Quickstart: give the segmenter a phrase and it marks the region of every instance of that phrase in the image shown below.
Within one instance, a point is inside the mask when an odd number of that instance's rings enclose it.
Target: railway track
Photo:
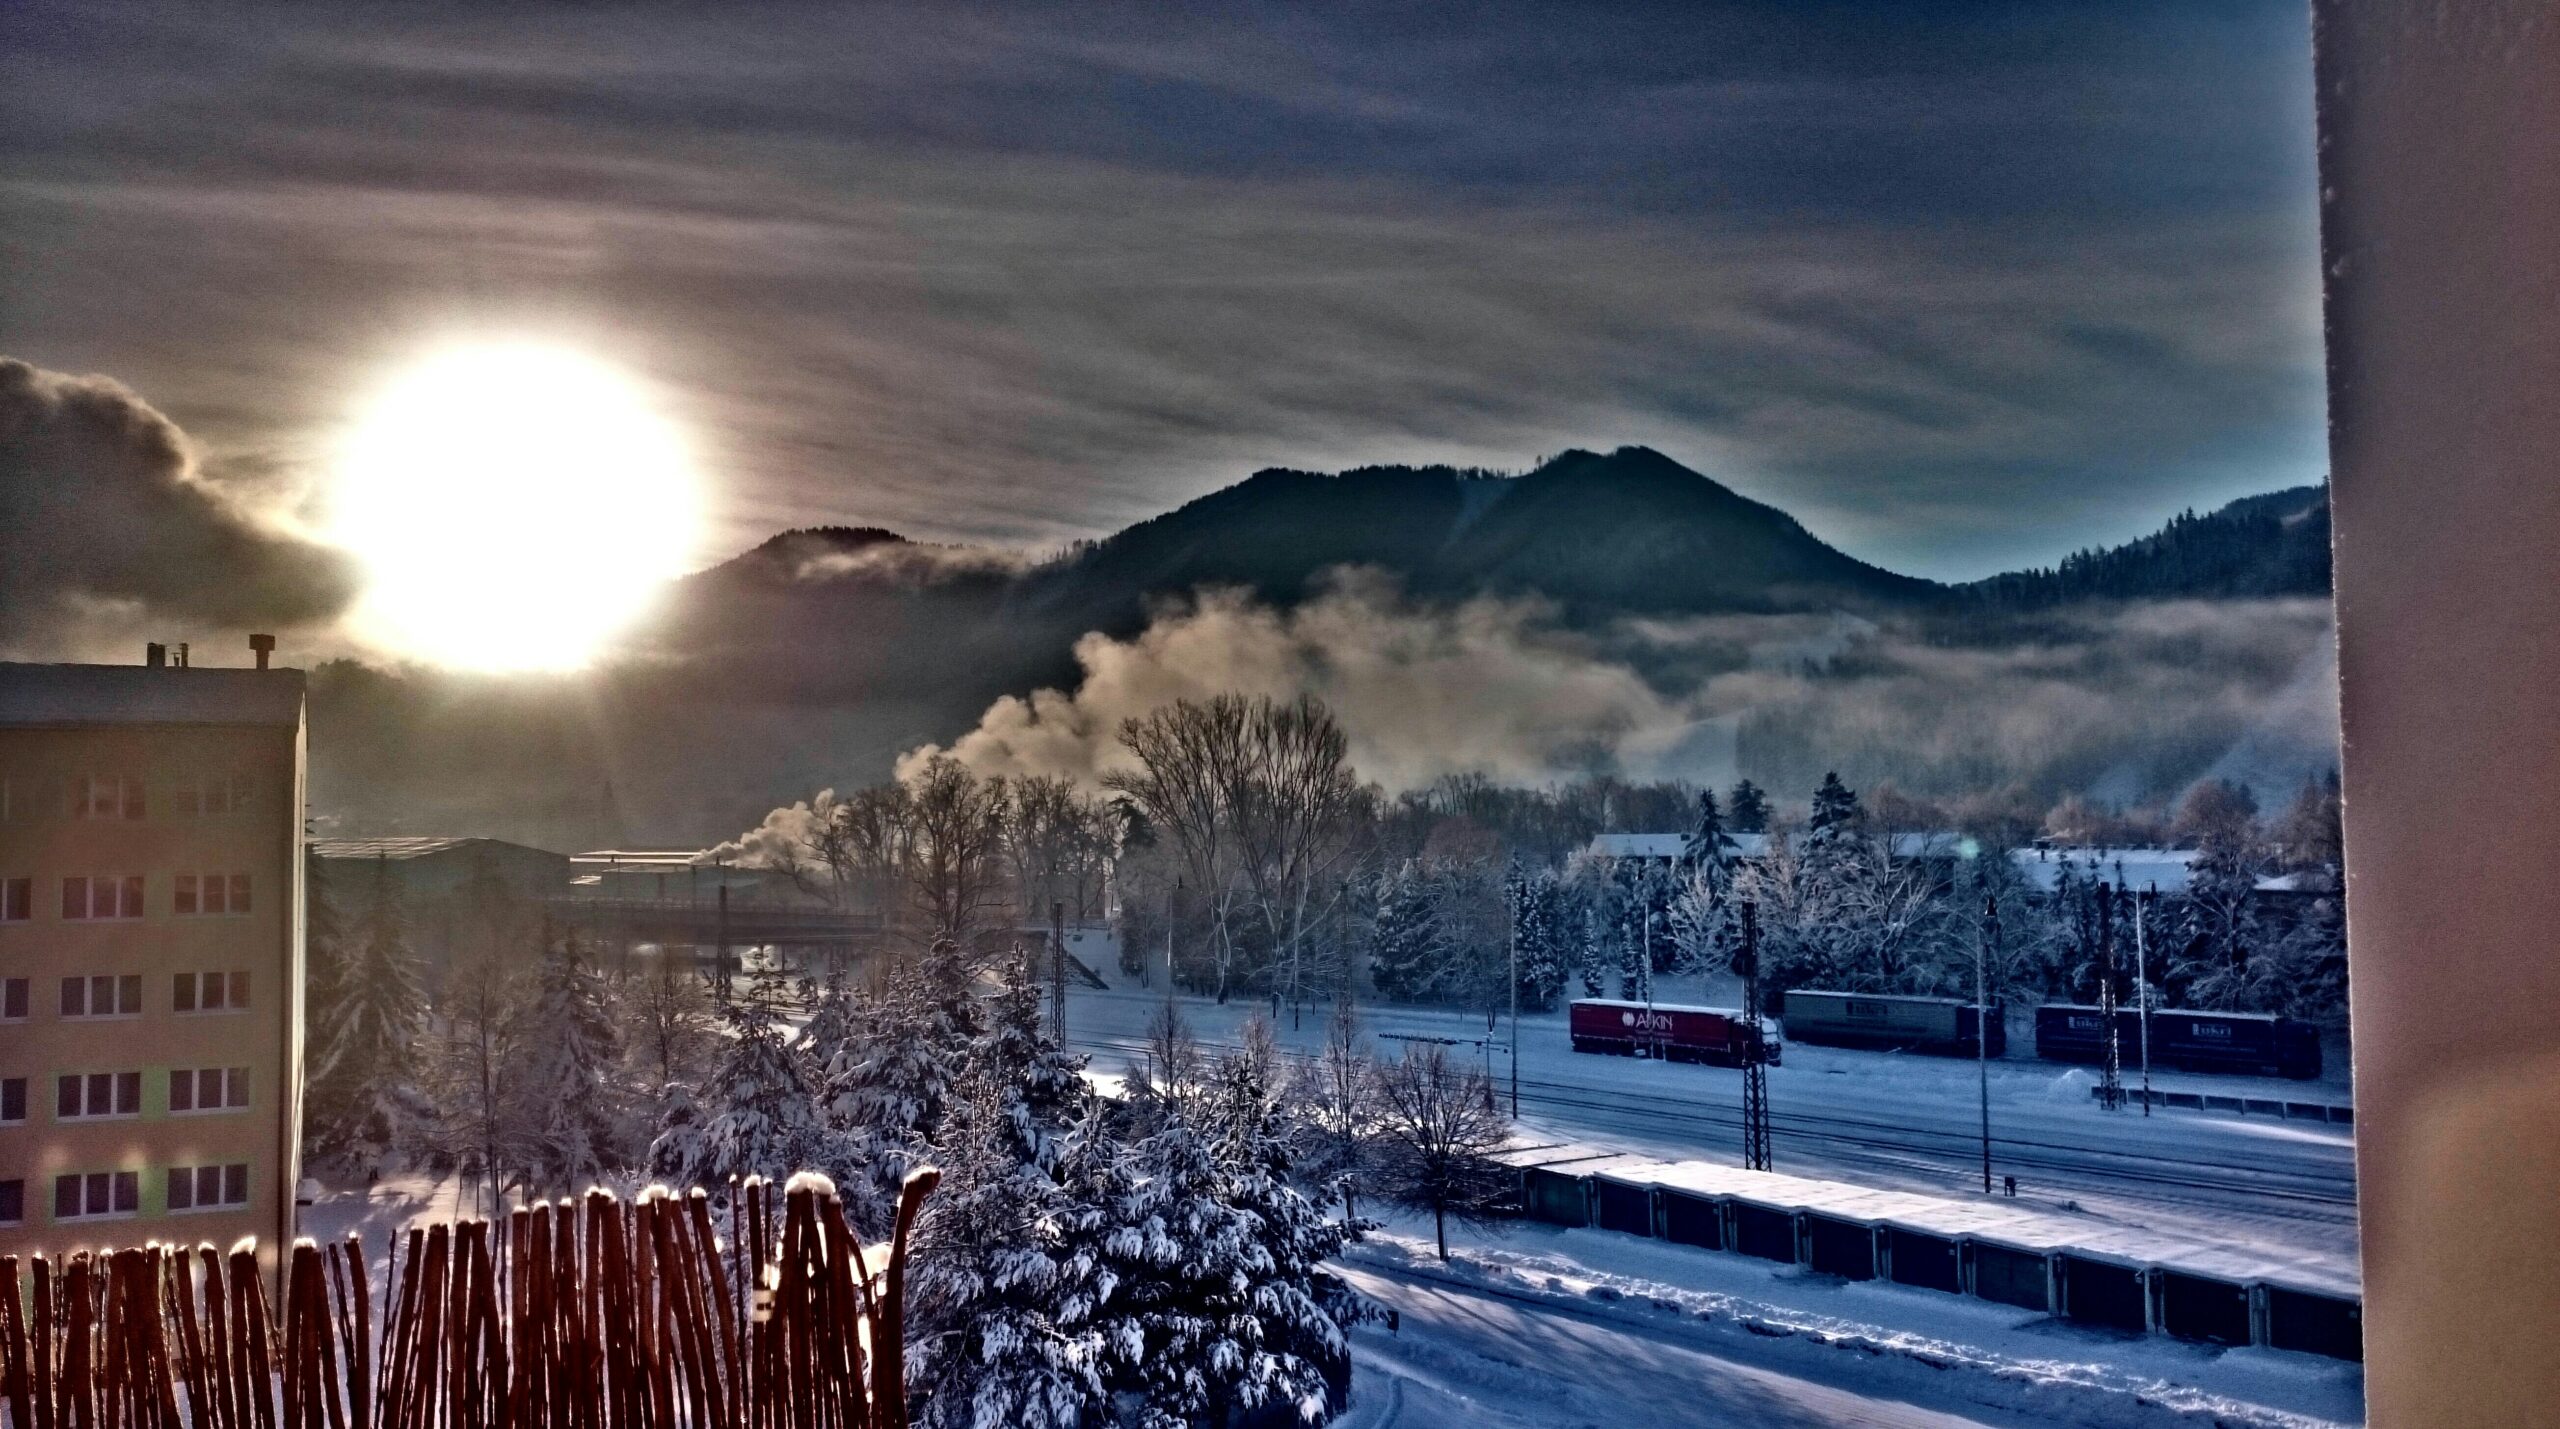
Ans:
[[[2336,1224],[2353,1220],[2355,1199],[2352,1169],[2262,1166],[2236,1177],[2224,1162],[2164,1155],[2152,1150],[2118,1150],[1994,1133],[1992,1150],[2002,1170],[2053,1187],[2098,1191],[2111,1187],[2136,1192],[2150,1200],[2193,1207],[2226,1208],[2234,1198],[2248,1199],[2253,1214]],[[1901,1173],[1966,1178],[1977,1169],[1981,1142],[1975,1134],[1880,1121],[1847,1113],[1786,1111],[1781,1104],[1771,1127],[1782,1155],[1792,1146],[1821,1160],[1879,1167]],[[1522,1108],[1553,1111],[1592,1129],[1658,1135],[1671,1130],[1690,1132],[1702,1150],[1723,1150],[1739,1144],[1740,1109],[1526,1077],[1520,1083]],[[1128,1057],[1144,1052],[1143,1038],[1090,1035],[1069,1039],[1080,1050]]]

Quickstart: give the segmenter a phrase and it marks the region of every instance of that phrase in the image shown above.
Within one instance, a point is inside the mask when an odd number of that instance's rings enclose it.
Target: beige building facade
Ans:
[[[253,1235],[268,1256],[293,1237],[299,1166],[303,945],[304,682],[299,670],[0,664],[0,1256],[156,1241],[227,1246]]]

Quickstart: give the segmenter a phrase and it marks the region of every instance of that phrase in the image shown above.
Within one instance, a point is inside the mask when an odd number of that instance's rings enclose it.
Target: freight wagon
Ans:
[[[1798,988],[1784,993],[1783,1014],[1786,1039],[1793,1042],[1967,1056],[1979,1056],[1977,1006],[1961,998],[1879,995]],[[2003,1056],[2006,1046],[2004,1005],[1994,1000],[1989,1009],[1989,1056]]]
[[[1574,1051],[1740,1066],[1760,1055],[1771,1065],[1779,1062],[1782,1048],[1765,1021],[1755,1028],[1739,1009],[1723,1009],[1621,1000],[1585,999],[1570,1003],[1568,1026]]]
[[[2208,1012],[2153,1009],[2149,1017],[2149,1059],[2153,1066],[2193,1072],[2271,1075],[2307,1080],[2321,1074],[2322,1056],[2317,1028],[2307,1023],[2271,1014]],[[2085,1005],[2047,1004],[2036,1009],[2037,1056],[2049,1060],[2095,1064],[2105,1059],[2101,1010]],[[2116,1009],[2120,1066],[2129,1070],[2139,1065],[2142,1045],[2141,1015],[2130,1007]]]

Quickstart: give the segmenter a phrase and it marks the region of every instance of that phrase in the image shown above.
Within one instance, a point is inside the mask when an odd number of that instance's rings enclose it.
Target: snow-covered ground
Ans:
[[[1453,1262],[1436,1261],[1424,1225],[1395,1225],[1348,1255],[1345,1271],[1361,1291],[1398,1312],[1398,1327],[1366,1326],[1355,1332],[1354,1405],[1345,1423],[1360,1426],[1803,1425],[2313,1426],[2363,1421],[2361,1367],[2283,1352],[2205,1347],[2071,1326],[2028,1312],[1891,1285],[1845,1282],[1804,1270],[1599,1232],[1523,1226],[1497,1238],[1466,1232],[1453,1238]]]
[[[2020,1196],[2040,1207],[2195,1237],[2270,1245],[2352,1261],[2355,1251],[2353,1136],[2348,1127],[2166,1110],[2105,1112],[2090,1097],[2091,1072],[2020,1055],[1990,1064],[1994,1175],[2017,1177]],[[1970,1060],[1791,1045],[1769,1078],[1776,1169],[1885,1188],[1949,1195],[1980,1194],[1978,1071]],[[1723,1159],[1739,1155],[1740,1073],[1729,1069],[1572,1053],[1561,1013],[1522,1019],[1519,1078],[1522,1135],[1659,1157]],[[1078,990],[1069,997],[1070,1037],[1102,1073],[1116,1072],[1143,1052],[1143,1029],[1162,1002],[1162,992]],[[1363,1028],[1392,1056],[1398,1035],[1486,1039],[1484,1017],[1436,1010],[1365,1006]],[[2339,1084],[2157,1073],[2155,1087],[2219,1094],[2344,1100]],[[1196,1035],[1215,1044],[1267,1004],[1184,999],[1181,1010]],[[1288,1047],[1311,1051],[1322,1043],[1326,1010],[1316,1006],[1293,1028],[1284,1009],[1277,1030]],[[1507,1022],[1482,1052],[1501,1090],[1510,1087]]]

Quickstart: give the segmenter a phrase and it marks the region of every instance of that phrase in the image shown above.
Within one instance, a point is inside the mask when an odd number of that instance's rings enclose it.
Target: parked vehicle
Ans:
[[[1570,1003],[1568,1025],[1574,1051],[1740,1066],[1756,1059],[1772,1064],[1779,1063],[1783,1046],[1774,1026],[1764,1018],[1755,1023],[1736,1008],[1714,1008],[1610,999],[1581,999]]]
[[[2154,1008],[2149,1015],[2149,1057],[2152,1067],[2194,1072],[2316,1078],[2323,1068],[2318,1029],[2308,1023],[2274,1014],[2213,1012]],[[2047,1060],[2093,1064],[2104,1061],[2103,1019],[2098,1007],[2047,1003],[2036,1012],[2037,1055]],[[2141,1016],[2135,1008],[2116,1009],[2119,1065],[2128,1069],[2138,1066],[2142,1045]]]
[[[1887,995],[1798,988],[1784,993],[1783,1012],[1785,1036],[1791,1042],[1965,1056],[1979,1056],[1977,1007],[1970,1000],[1944,997]],[[1997,1057],[2006,1053],[2004,1005],[1995,1000],[1989,1005],[1989,1055]]]

